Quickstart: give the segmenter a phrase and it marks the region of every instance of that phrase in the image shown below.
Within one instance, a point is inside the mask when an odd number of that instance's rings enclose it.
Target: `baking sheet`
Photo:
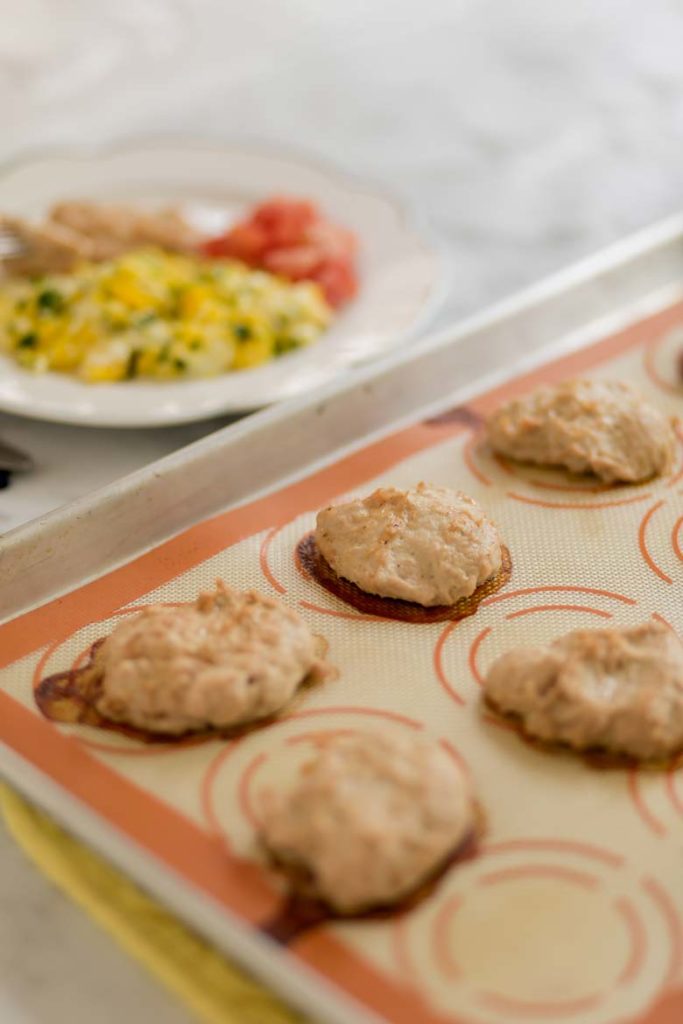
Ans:
[[[574,1020],[579,1024],[613,1024],[624,1020],[669,1024],[674,999],[681,1000],[683,889],[679,867],[683,829],[683,786],[678,772],[595,771],[576,758],[534,751],[482,712],[478,682],[490,661],[514,642],[544,640],[575,626],[635,623],[653,615],[683,630],[677,587],[683,575],[682,454],[671,477],[651,484],[607,490],[549,472],[522,470],[494,459],[477,435],[446,411],[414,424],[270,495],[194,526],[138,559],[0,627],[0,738],[130,840],[131,871],[145,882],[142,865],[161,861],[185,903],[201,892],[228,932],[238,929],[244,960],[308,1009],[334,1021],[366,1019],[338,990],[387,1021],[428,1023]],[[265,782],[284,783],[318,734],[340,729],[429,730],[471,771],[487,815],[488,831],[480,857],[451,872],[432,897],[410,914],[394,921],[334,924],[302,936],[285,954],[252,932],[273,915],[281,895],[267,874],[249,862],[254,826],[254,794]],[[239,586],[256,586],[293,604],[330,643],[330,658],[340,669],[340,679],[309,694],[284,721],[238,740],[148,746],[95,730],[56,728],[39,718],[31,691],[37,678],[72,664],[123,615],[153,601],[189,601],[218,575]],[[504,590],[485,601],[475,616],[456,624],[419,625],[371,620],[342,604],[298,572],[292,552],[322,504],[385,483],[406,487],[421,479],[462,488],[480,500],[499,524],[513,559],[513,576]],[[633,380],[663,409],[679,412],[682,395],[675,383],[674,364],[683,324],[680,304],[468,402],[477,416],[539,382],[587,372]]]

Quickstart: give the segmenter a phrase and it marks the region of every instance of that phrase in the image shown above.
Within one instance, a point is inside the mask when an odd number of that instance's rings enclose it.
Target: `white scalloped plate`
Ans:
[[[0,410],[38,419],[95,426],[160,426],[203,419],[223,413],[250,410],[300,394],[330,380],[346,367],[360,363],[409,340],[424,328],[447,292],[446,261],[437,244],[419,232],[397,201],[314,160],[258,147],[179,143],[147,144],[89,153],[47,155],[15,164],[0,173],[0,210],[37,217],[55,200],[68,197],[133,201],[145,204],[177,202],[196,223],[219,230],[251,204],[275,193],[313,197],[329,217],[351,228],[359,237],[361,256],[361,291],[317,345],[254,369],[204,380],[165,383],[140,381],[90,386],[60,374],[33,375],[0,356]]]

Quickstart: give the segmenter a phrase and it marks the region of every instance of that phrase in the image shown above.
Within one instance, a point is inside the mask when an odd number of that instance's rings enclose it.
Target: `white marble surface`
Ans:
[[[683,8],[677,0],[577,0],[567,5],[545,0],[313,0],[26,0],[0,0],[0,159],[32,146],[105,141],[150,132],[257,138],[298,144],[399,190],[420,204],[447,239],[456,262],[453,293],[439,321],[473,310],[645,224],[679,210],[683,177]],[[0,832],[0,1021],[15,1024],[184,1023],[188,1015],[28,865],[4,834]],[[195,439],[215,424],[152,432],[83,432],[0,417],[0,435],[25,446],[37,458],[38,470],[0,494],[0,531]]]

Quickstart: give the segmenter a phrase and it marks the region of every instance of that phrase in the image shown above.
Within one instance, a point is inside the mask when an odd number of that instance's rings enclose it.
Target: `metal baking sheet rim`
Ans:
[[[430,337],[416,352],[392,357],[312,395],[242,421],[46,517],[10,532],[0,540],[2,622],[104,573],[197,521],[302,475],[410,419],[444,407],[553,357],[585,346],[600,332],[616,330],[630,319],[668,305],[683,292],[683,217],[650,229],[460,325]],[[235,918],[136,845],[15,752],[0,745],[0,775],[118,867],[293,1005],[334,1024],[380,1021],[378,1017],[300,963],[296,969],[264,937],[247,931]],[[531,320],[549,304],[554,313],[563,304],[568,307],[548,336],[528,334],[527,346],[533,353],[491,373],[469,366],[473,374],[455,390],[444,389],[439,363],[445,353],[466,353],[483,333],[499,331],[498,346],[492,343],[486,353],[504,349],[506,331],[533,326]],[[282,425],[297,426],[285,447],[286,460],[269,461],[259,479],[242,479],[243,491],[226,495],[215,485],[217,468],[226,468],[226,453],[236,453],[246,465],[254,466],[254,452],[281,439]],[[340,413],[348,429],[336,435],[337,445],[323,452],[315,450],[321,418],[337,426]],[[198,465],[213,483],[214,506],[203,491],[195,502]],[[130,524],[142,512],[149,520],[144,536],[131,543]],[[368,432],[362,415],[349,416],[349,404],[355,401],[363,413],[374,404],[376,415]],[[163,483],[173,489],[175,505],[160,515],[158,502],[164,495]],[[112,546],[111,525],[117,525],[128,545]],[[602,302],[585,305],[590,288],[602,295]],[[572,304],[582,304],[583,323],[574,322]],[[55,581],[51,590],[39,589],[46,576]],[[73,565],[75,544],[86,558]],[[314,450],[296,441],[309,436]],[[384,387],[391,400],[382,403]]]

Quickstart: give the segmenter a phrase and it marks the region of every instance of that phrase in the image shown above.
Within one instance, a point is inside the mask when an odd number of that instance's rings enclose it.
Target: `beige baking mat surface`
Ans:
[[[428,1022],[621,1024],[629,1020],[660,1024],[683,1021],[683,773],[596,769],[572,756],[537,751],[485,714],[480,701],[480,679],[494,658],[516,643],[545,641],[571,628],[634,624],[653,616],[683,631],[683,444],[672,476],[640,487],[605,488],[496,461],[475,432],[447,415],[390,438],[286,491],[201,525],[95,584],[0,628],[0,736],[174,868],[253,923],[265,922],[277,907],[280,893],[261,869],[243,864],[252,852],[258,787],[286,784],[318,736],[340,730],[427,730],[471,772],[487,816],[488,832],[479,857],[451,871],[433,895],[412,912],[394,921],[334,924],[294,941],[290,950],[393,1022]],[[234,742],[216,741],[150,745],[84,727],[57,729],[39,718],[31,695],[35,679],[72,665],[129,610],[152,602],[189,602],[219,575],[237,587],[256,587],[293,605],[330,644],[330,659],[341,669],[338,680],[309,692],[286,719]],[[293,555],[297,542],[312,526],[319,505],[384,484],[407,487],[421,480],[461,488],[479,500],[498,523],[513,560],[512,580],[468,620],[419,626],[369,618],[344,605],[298,571]],[[675,383],[675,356],[683,341],[683,310],[677,307],[469,404],[478,414],[535,383],[581,372],[633,381],[662,409],[676,415],[683,407],[683,392]]]

